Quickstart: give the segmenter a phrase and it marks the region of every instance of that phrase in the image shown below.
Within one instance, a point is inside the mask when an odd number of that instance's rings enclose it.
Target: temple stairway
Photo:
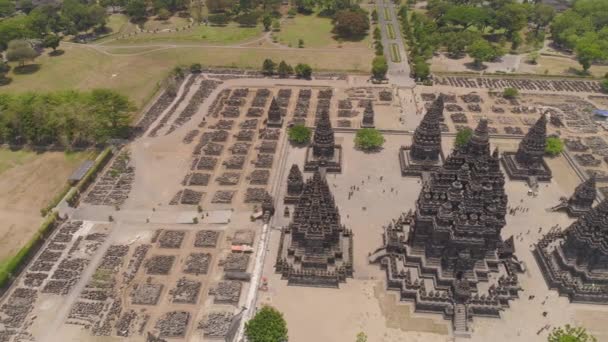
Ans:
[[[454,312],[453,323],[454,335],[462,337],[469,336],[468,328],[467,327],[466,306],[463,304],[456,304],[454,307]]]

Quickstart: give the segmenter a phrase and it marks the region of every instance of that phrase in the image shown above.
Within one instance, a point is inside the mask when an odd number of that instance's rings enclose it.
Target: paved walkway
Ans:
[[[416,84],[410,76],[410,68],[408,62],[405,46],[402,39],[401,30],[397,15],[396,7],[391,0],[377,0],[376,5],[376,9],[378,13],[378,25],[381,29],[382,35],[382,43],[384,47],[384,54],[387,60],[389,68],[388,75],[389,83],[401,87],[412,87]],[[391,45],[396,46],[401,62],[393,62],[391,55]],[[391,38],[389,31],[389,25],[392,26],[392,32],[395,38]]]

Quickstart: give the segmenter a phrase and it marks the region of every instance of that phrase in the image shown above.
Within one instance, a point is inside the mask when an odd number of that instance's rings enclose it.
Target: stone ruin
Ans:
[[[172,255],[155,255],[149,259],[145,262],[144,266],[148,275],[168,275],[170,272],[175,261],[176,257]]]
[[[549,167],[543,158],[545,151],[547,134],[546,133],[546,126],[547,122],[546,115],[542,114],[538,121],[533,125],[520,143],[517,152],[504,152],[501,160],[510,179],[515,180],[524,180],[532,184],[536,181],[549,182],[552,177],[552,173]]]
[[[220,233],[217,231],[206,230],[202,230],[195,233],[195,238],[194,247],[209,247],[214,248],[217,246],[217,242],[219,238]]]
[[[161,317],[160,317],[156,323],[155,327],[159,332],[159,337],[177,338],[181,338],[185,337],[190,319],[190,313],[186,311],[174,311],[166,313]]]
[[[204,331],[204,337],[213,338],[221,338],[227,335],[229,331],[232,322],[233,314],[229,312],[214,312],[210,313],[199,323],[198,328]]]
[[[231,203],[235,193],[235,191],[229,191],[222,190],[220,191],[216,191],[211,201],[213,203],[229,204]]]
[[[173,303],[184,304],[196,304],[202,286],[201,282],[183,277],[177,281],[177,282],[175,287],[169,291],[169,295],[171,295],[171,299]]]
[[[195,274],[193,275],[207,274],[208,272],[211,260],[211,254],[207,253],[190,253],[186,260],[183,272],[187,274]]]
[[[486,120],[482,120],[467,144],[455,148],[438,170],[432,173],[420,192],[415,211],[408,215],[403,215],[384,227],[383,246],[374,251],[368,258],[371,263],[379,262],[386,272],[388,289],[399,291],[401,300],[414,301],[416,311],[440,312],[446,319],[452,319],[455,335],[468,335],[469,323],[475,315],[500,317],[500,311],[508,307],[510,300],[518,297],[519,286],[517,273],[520,269],[514,254],[513,238],[503,241],[500,230],[506,225],[507,199],[504,189],[505,180],[500,168],[498,150],[491,153]],[[499,274],[490,278],[490,272]]]
[[[284,204],[295,204],[299,198],[302,192],[304,186],[304,182],[302,173],[299,168],[297,164],[293,164],[290,169],[287,180],[287,190],[284,199]]]
[[[608,304],[608,200],[604,199],[600,204],[585,213],[563,231],[552,230],[547,234],[535,245],[533,253],[539,266],[550,289],[556,290],[563,296],[567,296],[571,302],[595,304]]]
[[[243,155],[233,155],[228,159],[223,162],[223,164],[226,168],[227,169],[231,169],[240,170],[243,168],[245,161],[245,156]]]
[[[315,170],[314,175],[306,181],[302,193],[297,202],[290,224],[282,229],[279,249],[275,266],[276,272],[281,274],[283,279],[287,279],[289,285],[296,285],[330,287],[338,287],[340,282],[345,282],[347,277],[353,277],[353,236],[351,231],[347,229],[341,224],[339,212],[324,175]]]
[[[235,144],[231,146],[229,150],[230,150],[232,154],[242,155],[246,155],[251,147],[251,143],[240,142],[236,142]]]
[[[571,217],[578,217],[590,211],[597,196],[596,181],[595,177],[592,176],[576,187],[574,192],[570,198],[560,198],[560,204],[552,208],[553,211],[564,211]]]
[[[135,287],[131,294],[131,300],[132,304],[141,305],[156,305],[158,302],[162,292],[164,285],[160,284],[150,283],[143,283],[141,284],[135,285]]]
[[[267,185],[269,180],[270,174],[270,170],[257,169],[253,171],[252,172],[248,178],[250,182],[251,185]]]
[[[242,283],[238,281],[220,281],[214,288],[210,289],[209,294],[210,295],[214,296],[214,304],[221,304],[238,305],[240,298],[242,286]]]
[[[362,128],[373,128],[375,127],[374,122],[374,117],[375,115],[373,107],[372,101],[370,101],[365,108],[362,118],[361,125]]]
[[[220,177],[216,178],[216,180],[220,185],[225,186],[235,185],[238,184],[240,177],[241,173],[229,172],[224,172]]]
[[[399,153],[399,158],[402,176],[414,176],[421,177],[424,172],[436,171],[442,165],[444,158],[441,146],[441,131],[439,118],[443,117],[444,95],[440,95],[433,103],[416,129],[412,138],[412,143],[409,147],[401,146]]]
[[[247,188],[245,196],[245,203],[261,203],[264,199],[266,195],[267,192],[265,188]]]
[[[327,172],[341,173],[342,165],[342,149],[340,145],[336,145],[335,142],[334,132],[330,121],[328,112],[322,112],[316,125],[311,146],[307,147],[304,170],[308,172],[318,171],[321,167]]]

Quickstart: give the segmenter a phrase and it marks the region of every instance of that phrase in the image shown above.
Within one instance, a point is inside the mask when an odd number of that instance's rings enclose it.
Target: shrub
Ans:
[[[381,80],[385,79],[386,74],[388,70],[388,65],[385,57],[383,56],[377,56],[373,59],[372,64],[372,69],[371,71],[374,79]]]
[[[200,73],[202,70],[202,65],[199,63],[194,63],[190,65],[190,71],[193,73]]]
[[[372,128],[362,128],[357,131],[355,138],[355,147],[365,150],[372,150],[379,149],[384,144],[385,140],[381,132],[376,129]]]
[[[503,97],[508,99],[512,99],[517,97],[519,94],[518,90],[514,88],[512,88],[508,87],[510,88],[505,88],[503,92]]]
[[[563,150],[564,146],[563,142],[557,137],[547,137],[546,142],[545,153],[546,153],[550,156],[556,156],[560,154]]]
[[[164,8],[162,8],[158,11],[157,16],[157,18],[164,21],[168,20],[171,16],[171,12]]]
[[[473,130],[472,129],[467,127],[468,128],[461,129],[457,134],[454,143],[456,147],[461,147],[468,143],[470,139],[473,134]]]
[[[595,342],[598,340],[596,338],[588,333],[585,328],[581,327],[574,327],[566,324],[564,328],[560,327],[554,329],[548,337],[548,342]]]
[[[277,71],[278,75],[282,78],[285,78],[294,73],[294,71],[291,65],[287,64],[285,61],[281,61],[278,66]]]
[[[208,20],[212,25],[223,26],[227,24],[228,23],[228,19],[227,15],[222,13],[217,13],[219,14],[213,14],[208,16]]]
[[[311,129],[307,127],[302,124],[298,124],[293,126],[288,129],[288,136],[290,141],[297,144],[307,144],[310,140],[312,134]]]
[[[265,306],[258,311],[254,317],[245,324],[245,334],[248,340],[252,342],[282,342],[287,341],[288,334],[287,326],[282,314],[274,308],[269,306]]]
[[[263,74],[269,76],[274,74],[276,66],[276,63],[274,62],[270,59],[266,59],[263,61],[262,72]]]
[[[259,14],[255,12],[248,12],[250,13],[245,13],[237,17],[235,21],[241,26],[248,27],[252,27],[257,25],[257,21],[259,17]]]
[[[294,8],[290,8],[288,12],[288,16],[292,18],[296,16],[297,12]]]
[[[602,90],[606,93],[608,93],[608,78],[606,79],[601,82],[601,86]]]
[[[304,48],[304,40],[300,38],[299,40],[298,38],[298,48]]]
[[[312,67],[307,64],[297,64],[295,68],[296,77],[306,79],[310,79],[312,75]]]

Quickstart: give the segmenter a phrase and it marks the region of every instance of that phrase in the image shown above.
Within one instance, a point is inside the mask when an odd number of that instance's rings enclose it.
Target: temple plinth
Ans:
[[[441,146],[441,137],[440,118],[443,117],[444,100],[441,94],[433,103],[416,129],[410,146],[402,146],[399,152],[399,157],[402,175],[405,176],[415,176],[419,177],[425,172],[435,171],[442,165],[444,158]]]
[[[552,208],[553,211],[564,211],[571,217],[578,217],[590,211],[597,196],[596,180],[594,175],[577,186],[574,192],[570,198],[562,198],[559,204]]]
[[[531,127],[520,143],[517,152],[504,152],[502,159],[503,165],[510,179],[515,180],[529,181],[534,178],[538,181],[545,182],[549,182],[552,177],[552,173],[549,167],[543,157],[545,153],[547,135],[546,132],[547,119],[545,114],[542,114],[538,121]]]
[[[323,173],[315,171],[312,177],[307,180],[297,201],[290,224],[282,230],[279,250],[275,266],[276,272],[281,274],[283,279],[288,279],[288,285],[298,285],[320,287],[337,287],[349,277],[353,276],[353,267],[352,232],[344,227],[341,223],[340,215],[332,194]]]
[[[284,198],[284,204],[295,204],[302,192],[304,184],[303,176],[297,164],[293,164],[288,175],[287,182],[287,189],[286,194]]]

